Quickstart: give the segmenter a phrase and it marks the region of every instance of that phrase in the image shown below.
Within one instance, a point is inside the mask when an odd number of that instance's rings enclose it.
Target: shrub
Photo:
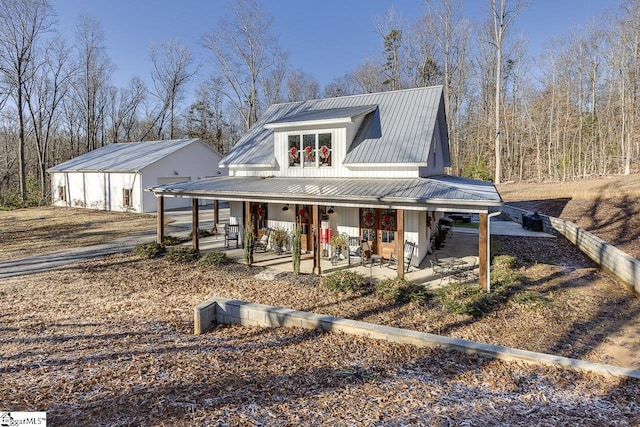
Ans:
[[[198,265],[203,266],[211,266],[218,267],[226,265],[230,263],[231,259],[227,257],[227,253],[218,251],[213,251],[206,254],[198,261]]]
[[[352,271],[344,270],[340,270],[324,277],[321,282],[322,285],[329,289],[344,292],[351,292],[366,289],[368,286],[368,282],[364,275]]]
[[[195,261],[199,258],[199,254],[197,250],[191,247],[177,247],[168,252],[166,256],[167,260],[173,263],[179,264],[183,264],[190,263]]]
[[[410,282],[408,282],[404,279],[394,278],[389,278],[376,283],[375,288],[377,293],[381,298],[403,304],[412,303],[423,305],[427,303],[432,297],[432,295],[424,286]]]
[[[470,315],[474,317],[483,317],[493,310],[500,302],[500,297],[494,293],[488,293],[484,290],[476,286],[472,286],[461,284],[452,284],[446,287],[436,290],[435,293],[440,297],[442,305],[446,310],[453,313]]]
[[[158,257],[163,255],[166,251],[165,246],[161,245],[156,242],[152,242],[148,243],[142,244],[133,248],[133,253],[140,257],[149,259]]]

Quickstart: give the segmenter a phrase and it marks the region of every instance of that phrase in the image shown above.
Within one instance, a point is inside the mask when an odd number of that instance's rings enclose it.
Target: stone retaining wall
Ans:
[[[599,265],[603,270],[628,287],[640,296],[640,261],[572,223],[568,221],[557,218],[539,214],[542,219],[544,231],[551,234],[562,235],[575,245],[585,254]],[[522,224],[522,214],[527,214],[531,212],[510,206],[504,204],[501,216]]]
[[[213,297],[194,308],[194,333],[203,334],[216,323],[223,324],[233,324],[266,327],[298,327],[308,329],[320,328],[327,331],[338,332],[403,344],[409,344],[422,347],[440,348],[459,351],[507,361],[516,360],[532,363],[554,365],[618,376],[632,377],[640,379],[640,371],[578,360],[552,355],[486,344],[403,329],[372,324],[353,320],[321,315],[242,301]]]

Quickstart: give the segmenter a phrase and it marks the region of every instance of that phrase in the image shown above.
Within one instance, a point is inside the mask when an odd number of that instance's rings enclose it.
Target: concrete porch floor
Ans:
[[[462,259],[467,262],[472,263],[478,252],[478,234],[460,233],[445,242],[445,247],[426,257],[418,267],[412,266],[405,275],[405,279],[412,282],[422,284],[428,288],[436,288],[450,282],[447,276],[442,281],[440,275],[434,273],[431,267],[430,260],[435,261],[435,254],[440,254],[444,257],[450,256]],[[370,263],[362,265],[356,260],[349,265],[347,259],[341,260],[336,266],[332,265],[330,258],[321,257],[321,267],[322,275],[326,275],[339,270],[347,268],[369,278],[380,279],[397,277],[397,269],[388,267],[388,260],[383,260],[382,266],[378,264],[372,267]],[[268,250],[264,252],[255,252],[253,265],[264,267],[285,272],[293,272],[291,253],[278,255],[275,251]],[[214,250],[227,252],[227,256],[238,262],[244,263],[244,249],[240,247],[236,248],[235,242],[231,242],[230,248],[224,248],[224,236],[209,236],[199,240],[201,255]],[[303,254],[300,269],[302,274],[313,274],[313,254]],[[192,242],[187,242],[183,244],[189,246]]]

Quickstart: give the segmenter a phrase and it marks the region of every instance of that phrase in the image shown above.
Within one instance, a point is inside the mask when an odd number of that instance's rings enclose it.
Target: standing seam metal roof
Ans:
[[[182,139],[178,140],[148,141],[143,142],[110,144],[91,151],[75,158],[48,169],[48,172],[95,172],[99,171],[114,172],[138,172],[148,166],[181,149],[200,140],[196,139]]]
[[[275,177],[271,178],[249,177],[217,177],[188,182],[169,184],[150,188],[156,195],[191,196],[204,196],[222,199],[265,199],[270,198],[282,200],[291,199],[323,199],[328,201],[360,202],[364,201],[384,203],[399,202],[437,203],[460,202],[483,206],[499,206],[503,203],[493,184],[447,175],[440,175],[435,177],[425,178],[391,179],[387,178],[323,178],[319,179]]]
[[[271,105],[258,121],[222,160],[221,165],[262,165],[275,163],[273,129],[264,129],[266,124],[298,121],[307,116],[319,121],[322,117],[331,118],[332,114],[325,110],[351,109],[355,107],[379,106],[376,110],[367,114],[348,150],[344,160],[344,164],[397,164],[412,163],[427,164],[434,131],[446,133],[446,123],[443,113],[438,123],[439,110],[444,108],[442,101],[443,86],[432,87],[341,97]],[[436,124],[441,128],[436,130]]]

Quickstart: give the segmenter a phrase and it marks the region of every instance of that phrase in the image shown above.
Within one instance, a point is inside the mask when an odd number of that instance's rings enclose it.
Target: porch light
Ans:
[[[282,211],[288,211],[289,207],[289,206],[287,203],[284,207],[283,205]]]
[[[327,212],[329,214],[333,214],[334,212],[333,206],[331,206]]]

